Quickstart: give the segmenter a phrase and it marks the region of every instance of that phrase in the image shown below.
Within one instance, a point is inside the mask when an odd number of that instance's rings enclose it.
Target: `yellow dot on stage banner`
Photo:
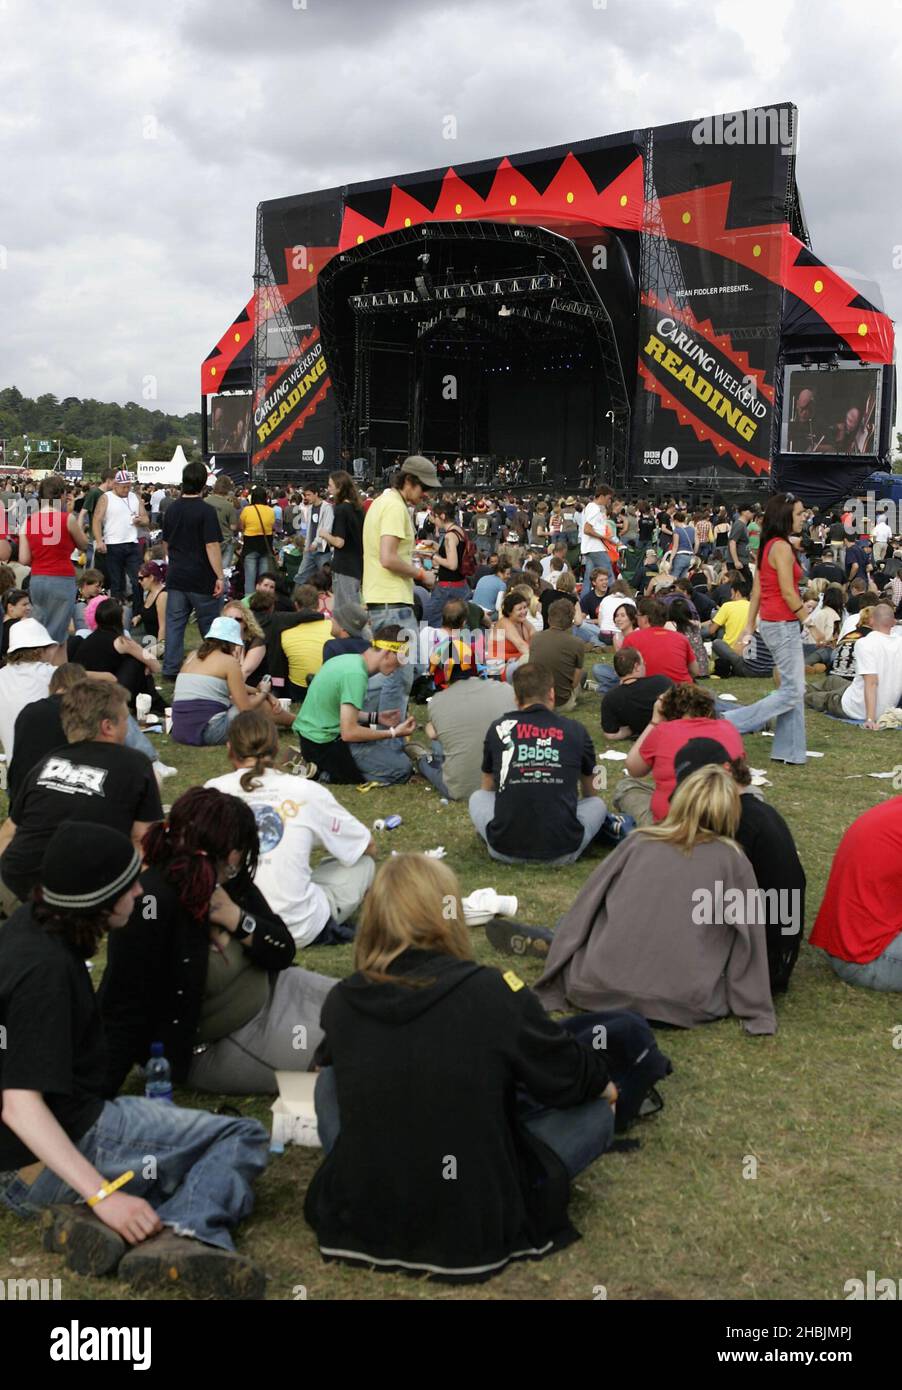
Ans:
[[[215,376],[217,373],[217,371],[216,367],[211,367],[210,372],[211,376]]]
[[[824,287],[824,284],[822,280],[819,279],[814,282],[814,292],[818,294],[822,292]]]
[[[459,216],[462,212],[462,205],[458,202],[455,206],[455,213]]]
[[[234,335],[234,341],[236,342],[240,342],[241,338],[240,332],[236,332]]]
[[[510,205],[513,207],[517,205],[517,197],[515,194],[511,194],[509,199]]]
[[[409,228],[411,225],[411,217],[405,217],[404,224],[405,228]]]
[[[312,262],[308,267],[308,273],[313,274],[315,270],[315,266]]]
[[[866,336],[868,331],[867,325],[864,323],[860,323],[858,326],[858,334],[861,336]]]
[[[691,213],[685,211],[682,215],[682,222],[687,225],[691,222]]]
[[[358,234],[356,240],[358,245],[363,243],[364,239],[363,234]]]
[[[760,245],[757,244],[753,246],[753,256],[756,258],[760,257],[762,253],[762,249]]]
[[[628,198],[626,194],[620,196],[620,206],[625,207],[628,202]]]
[[[572,204],[574,201],[574,195],[571,191],[566,194],[566,200],[568,204]]]

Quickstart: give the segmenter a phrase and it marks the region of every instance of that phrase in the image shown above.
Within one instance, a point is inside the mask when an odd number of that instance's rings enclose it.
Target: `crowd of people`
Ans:
[[[46,1241],[82,1273],[108,1274],[145,1291],[175,1279],[197,1296],[263,1297],[266,1274],[233,1246],[268,1157],[269,1137],[258,1122],[123,1093],[135,1068],[162,1052],[176,1084],[219,1096],[275,1095],[279,1071],[316,1071],[315,1104],[323,1156],[304,1205],[324,1258],[466,1282],[488,1278],[516,1259],[541,1257],[576,1238],[567,1214],[570,1179],[606,1152],[625,1127],[662,1104],[657,1086],[671,1070],[651,1027],[691,1028],[732,1016],[752,1035],[777,1031],[776,998],[790,987],[805,924],[805,842],[754,785],[743,736],[769,730],[772,762],[805,767],[807,708],[874,732],[902,728],[902,541],[884,517],[865,535],[843,511],[818,515],[787,493],[737,508],[623,498],[589,480],[585,498],[467,493],[463,474],[446,490],[432,461],[411,455],[385,490],[366,494],[345,468],[302,488],[242,487],[191,462],[179,487],[142,488],[122,469],[80,492],[52,473],[35,485],[0,479],[0,731],[9,806],[0,836],[0,1203],[25,1217],[51,1209]],[[416,780],[465,810],[487,859],[540,871],[587,859],[582,887],[554,931],[496,922],[492,942],[544,960],[534,991],[516,975],[476,964],[458,879],[449,865],[416,853],[378,860],[373,833],[332,791]],[[902,992],[902,796],[869,809],[842,836],[810,939],[842,982],[862,988]],[[163,807],[162,734],[174,748],[204,749],[205,779]],[[355,972],[341,981],[296,963],[298,950],[353,942]],[[722,698],[722,679],[763,677],[774,687],[751,703]],[[611,789],[589,728],[624,749],[624,772]],[[84,966],[106,944],[98,989]]]

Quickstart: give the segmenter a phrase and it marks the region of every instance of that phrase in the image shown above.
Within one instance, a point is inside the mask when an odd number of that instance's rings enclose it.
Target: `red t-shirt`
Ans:
[[[864,964],[875,960],[902,931],[902,796],[897,796],[866,811],[846,831],[835,853],[825,893],[810,938],[811,944],[842,960]]]
[[[692,676],[689,670],[689,663],[695,660],[691,645],[685,635],[663,627],[649,627],[630,634],[624,639],[623,646],[635,648],[642,654],[648,676],[663,675],[678,683],[692,682]]]
[[[641,757],[651,766],[655,787],[651,802],[651,810],[655,821],[661,821],[667,813],[671,796],[676,786],[674,764],[676,756],[686,743],[695,738],[712,738],[722,744],[731,758],[744,756],[744,747],[742,737],[727,719],[685,718],[661,723],[651,729],[640,749]]]
[[[40,511],[29,517],[24,526],[24,532],[31,549],[31,572],[33,577],[47,576],[73,578],[76,573],[70,557],[75,547],[68,530],[68,514],[56,509],[51,511]]]

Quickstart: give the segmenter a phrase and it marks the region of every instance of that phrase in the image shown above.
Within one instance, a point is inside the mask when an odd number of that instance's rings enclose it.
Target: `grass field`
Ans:
[[[841,1299],[848,1278],[902,1276],[902,1214],[898,1170],[902,1051],[893,1048],[894,1027],[902,1024],[900,996],[855,989],[838,982],[820,954],[804,944],[789,992],[778,1000],[779,1031],[775,1037],[749,1037],[733,1019],[690,1031],[661,1031],[659,1041],[676,1068],[662,1086],[666,1109],[632,1131],[643,1142],[637,1152],[606,1156],[577,1180],[570,1211],[584,1239],[546,1261],[512,1267],[488,1284],[470,1290],[323,1264],[303,1215],[303,1198],[320,1152],[295,1148],[273,1159],[258,1187],[257,1210],[240,1231],[239,1247],[269,1271],[269,1299],[592,1299],[603,1285],[610,1299]],[[792,826],[808,878],[807,928],[814,919],[840,834],[860,812],[892,794],[892,783],[860,775],[902,764],[902,737],[896,732],[870,733],[809,712],[808,747],[825,754],[799,770],[774,765],[766,793]],[[420,782],[393,790],[335,789],[340,801],[366,822],[399,811],[404,825],[378,837],[382,853],[443,845],[465,893],[484,885],[519,896],[519,920],[552,927],[598,860],[598,853],[567,869],[513,868],[491,862],[474,835],[464,805],[445,806]],[[128,1296],[116,1281],[80,1279],[40,1250],[39,1230],[4,1213],[0,1215],[0,1278],[62,1276],[62,1297],[89,1300]],[[180,770],[164,784],[164,800],[228,768],[224,749],[188,749],[163,742],[161,756]],[[337,977],[350,972],[350,947],[306,951],[302,964]],[[601,749],[598,696],[585,695],[578,714]],[[481,930],[472,931],[474,954],[481,962],[510,968],[511,960],[492,953]],[[766,682],[717,682],[745,703],[767,691]],[[746,740],[750,763],[769,768],[770,740],[756,735]],[[230,1102],[268,1124],[270,1098],[248,1098]],[[215,1109],[220,1099],[181,1091],[180,1103]],[[541,967],[521,961],[516,970],[533,982]],[[610,786],[623,765],[607,762]]]

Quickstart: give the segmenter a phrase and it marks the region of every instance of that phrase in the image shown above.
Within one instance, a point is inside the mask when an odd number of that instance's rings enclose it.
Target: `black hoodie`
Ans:
[[[358,973],[340,982],[327,997],[321,1020],[325,1035],[317,1061],[334,1067],[341,1122],[340,1136],[310,1183],[304,1213],[317,1234],[323,1256],[467,1283],[488,1279],[516,1257],[537,1258],[578,1238],[567,1217],[569,1182],[562,1160],[519,1123],[516,1101],[518,1085],[543,1106],[569,1108],[599,1096],[610,1079],[604,1054],[585,1047],[549,1019],[531,991],[514,975],[438,953],[407,950],[388,969],[399,982],[373,983]]]

